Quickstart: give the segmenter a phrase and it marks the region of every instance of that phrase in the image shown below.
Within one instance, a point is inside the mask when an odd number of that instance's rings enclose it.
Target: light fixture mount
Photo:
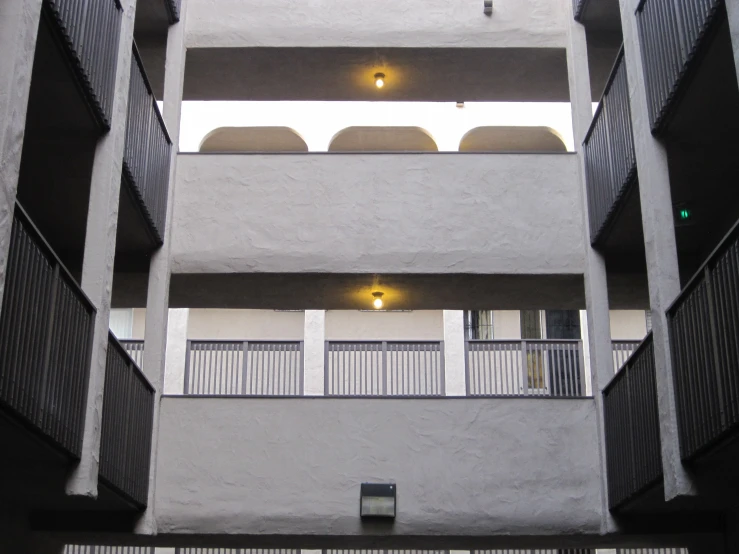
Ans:
[[[376,72],[378,73],[375,73],[374,78],[375,84],[377,88],[381,88],[384,86],[386,77],[384,73],[380,72]]]
[[[379,291],[376,291],[372,293],[373,299],[373,307],[378,310],[382,308],[383,306],[383,300],[382,300],[384,293]]]

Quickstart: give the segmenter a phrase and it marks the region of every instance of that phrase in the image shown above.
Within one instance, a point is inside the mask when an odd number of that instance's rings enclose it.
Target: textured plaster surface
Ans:
[[[560,3],[550,0],[495,0],[493,17],[483,15],[483,0],[373,0],[369,2],[348,2],[344,0],[311,0],[307,2],[296,2],[289,0],[191,0],[187,29],[187,48],[263,46],[274,47],[286,46],[407,47],[556,47],[565,44]]]
[[[165,362],[165,374],[163,388],[164,394],[182,394],[184,390],[184,375],[187,351],[187,335],[190,312],[188,308],[182,309],[170,309],[168,313],[167,340]]]
[[[639,178],[639,190],[646,259],[653,330],[657,388],[665,499],[670,500],[678,496],[695,494],[694,485],[681,460],[680,453],[670,343],[665,311],[681,291],[667,153],[664,145],[651,135],[647,93],[635,10],[637,2],[633,0],[619,0],[624,37],[624,58],[629,78],[629,93],[635,149]]]
[[[0,120],[3,124],[0,128],[0,305],[2,304],[7,260],[21,160],[26,118],[38,24],[41,7],[41,0],[31,0],[24,2],[0,2],[0,50],[3,54],[0,58]]]
[[[549,535],[598,533],[601,517],[599,465],[594,404],[592,399],[433,399],[271,399],[163,397],[161,407],[158,471],[155,495],[159,533],[193,534],[306,535]],[[362,482],[396,482],[398,493],[397,518],[392,526],[363,525],[359,517],[359,487]]]
[[[190,313],[187,331],[187,338],[193,340],[278,340],[298,341],[303,340],[304,332],[304,314],[299,311],[251,310],[192,309]]]
[[[566,154],[333,154],[217,155],[179,155],[172,252],[174,273],[377,273],[579,274],[583,269],[582,217],[577,178],[577,157]]]
[[[326,314],[326,340],[444,340],[442,310],[386,311],[328,310]],[[373,299],[368,294],[368,300]]]
[[[464,311],[460,310],[443,310],[444,350],[445,394],[449,396],[466,396],[465,360]]]
[[[116,95],[113,100],[111,130],[98,140],[93,161],[81,283],[82,289],[97,309],[93,334],[90,372],[81,459],[71,474],[66,488],[69,494],[89,496],[96,496],[99,461],[100,441],[111,303],[122,166],[128,108],[128,95],[121,92],[129,90],[131,54],[136,3],[135,0],[122,1],[123,13],[118,49],[115,82]]]
[[[322,396],[325,392],[325,350],[326,328],[326,312],[322,310],[306,310],[304,322],[304,395],[309,396]]]

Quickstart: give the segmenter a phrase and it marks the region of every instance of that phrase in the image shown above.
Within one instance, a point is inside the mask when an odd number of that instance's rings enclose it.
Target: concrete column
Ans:
[[[112,292],[116,237],[125,135],[127,120],[128,97],[136,0],[123,0],[123,13],[118,50],[114,100],[110,131],[98,140],[93,164],[81,283],[81,287],[97,309],[95,321],[82,453],[80,462],[71,474],[67,486],[68,494],[96,497],[99,459],[100,437],[109,325],[110,305]]]
[[[653,330],[660,429],[665,496],[667,501],[679,496],[695,494],[692,481],[682,464],[680,456],[676,408],[669,340],[665,310],[675,299],[680,291],[680,281],[666,148],[652,136],[648,113],[647,94],[642,61],[640,41],[635,12],[639,0],[619,0],[624,38],[625,61],[628,77],[632,119],[639,184]]]
[[[583,330],[583,337],[587,339],[588,362],[591,376],[591,391],[595,398],[600,447],[602,513],[602,532],[611,531],[616,527],[608,509],[606,464],[602,396],[601,392],[613,377],[613,370],[607,278],[605,261],[602,255],[591,247],[591,243],[584,154],[581,146],[593,119],[585,28],[574,20],[572,2],[568,0],[562,0],[566,19],[568,74],[575,146],[578,154],[578,177],[581,187],[581,208],[583,216],[583,235],[585,268],[584,275],[587,328]]]
[[[443,310],[444,346],[445,396],[466,396],[467,392],[466,381],[466,371],[464,325],[464,312],[460,310]]]
[[[147,509],[137,524],[136,532],[142,534],[156,534],[154,498],[156,482],[158,436],[159,432],[159,409],[166,367],[166,351],[168,331],[169,299],[169,291],[171,272],[171,238],[177,162],[179,146],[182,100],[183,96],[186,48],[185,43],[185,34],[188,0],[182,0],[179,22],[169,27],[168,33],[165,66],[163,109],[163,117],[172,142],[172,153],[168,191],[167,212],[162,247],[152,255],[149,272],[145,333],[145,343],[144,364],[146,376],[155,388],[155,402]]]
[[[585,394],[589,396],[593,395],[593,390],[592,383],[593,375],[590,362],[591,362],[589,338],[587,310],[580,310],[580,315],[581,335],[582,341],[585,379]]]
[[[163,389],[164,394],[182,395],[184,391],[185,368],[187,353],[187,339],[189,316],[189,309],[169,309],[168,315],[167,336],[165,363],[165,373]]]
[[[737,77],[739,80],[739,0],[726,0],[725,4],[727,12],[732,45],[735,63]]]
[[[304,328],[304,395],[309,396],[324,396],[325,390],[325,310],[306,310]]]
[[[0,2],[0,94],[0,120],[3,124],[0,128],[0,307],[2,303],[6,265],[19,175],[29,95],[42,0],[29,0],[22,2]]]

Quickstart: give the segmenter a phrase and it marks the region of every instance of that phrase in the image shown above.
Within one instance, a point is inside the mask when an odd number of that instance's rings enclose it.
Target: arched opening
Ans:
[[[426,130],[418,127],[350,127],[341,131],[334,136],[329,146],[329,152],[437,152],[438,148],[436,142]]]
[[[200,153],[211,152],[308,152],[308,146],[301,136],[291,128],[285,127],[221,127],[210,132],[202,141],[199,149]]]
[[[560,135],[549,127],[484,126],[471,129],[462,139],[459,146],[459,152],[566,152],[567,148]]]

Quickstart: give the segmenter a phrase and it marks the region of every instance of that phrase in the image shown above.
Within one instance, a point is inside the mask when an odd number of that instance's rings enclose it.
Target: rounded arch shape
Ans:
[[[221,127],[212,131],[205,136],[200,145],[198,152],[308,152],[308,146],[302,137],[294,130],[288,127]]]
[[[476,127],[466,133],[460,142],[459,152],[567,152],[567,148],[561,136],[553,129],[549,127],[495,126]]]
[[[357,126],[346,128],[338,132],[332,139],[328,147],[328,152],[438,152],[438,146],[429,132],[419,127],[385,126],[374,126],[362,127]]]

